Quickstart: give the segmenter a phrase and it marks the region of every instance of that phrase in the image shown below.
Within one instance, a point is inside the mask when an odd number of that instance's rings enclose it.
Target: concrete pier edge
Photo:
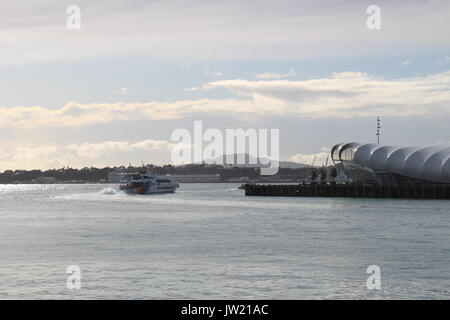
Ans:
[[[450,184],[431,184],[409,185],[387,186],[382,186],[374,184],[308,184],[286,185],[276,184],[278,185],[264,184],[244,184],[245,196],[267,196],[290,197],[333,197],[356,198],[378,198],[421,199],[441,199],[450,200]]]

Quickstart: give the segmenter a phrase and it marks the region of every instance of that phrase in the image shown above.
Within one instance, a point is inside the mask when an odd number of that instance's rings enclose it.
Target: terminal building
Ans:
[[[331,158],[336,165],[344,170],[346,176],[353,182],[376,183],[383,185],[424,184],[429,183],[446,184],[450,184],[450,143],[429,146],[425,147],[411,146],[395,146],[375,144],[367,144],[351,142],[335,144],[331,151]]]

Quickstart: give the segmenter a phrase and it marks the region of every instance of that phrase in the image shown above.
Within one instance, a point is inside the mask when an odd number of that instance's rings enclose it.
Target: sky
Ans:
[[[318,163],[323,162],[332,146],[342,141],[375,142],[376,120],[379,115],[382,122],[381,143],[393,145],[426,145],[450,142],[450,4],[448,0],[369,1],[239,0],[188,0],[129,1],[99,0],[93,1],[18,0],[0,2],[0,171],[11,169],[40,169],[94,166],[99,167],[146,163],[162,164],[171,162],[172,132],[182,127],[192,132],[194,120],[203,120],[203,128],[232,129],[280,129],[280,159],[308,163],[318,154]],[[371,14],[365,11],[371,4],[380,7],[380,29],[370,30],[366,23]],[[80,8],[80,29],[69,29],[66,22],[74,13],[66,11],[71,4]]]

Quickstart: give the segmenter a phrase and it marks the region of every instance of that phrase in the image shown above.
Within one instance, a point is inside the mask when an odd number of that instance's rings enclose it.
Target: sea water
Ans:
[[[450,201],[432,200],[321,198],[246,197],[236,184],[185,184],[181,185],[175,194],[143,195],[130,195],[120,192],[117,185],[94,184],[72,185],[0,185],[0,299],[6,299],[185,299],[410,299],[450,298]],[[68,266],[78,266],[80,289],[68,289]],[[374,265],[379,268],[379,289],[369,289],[367,268]]]

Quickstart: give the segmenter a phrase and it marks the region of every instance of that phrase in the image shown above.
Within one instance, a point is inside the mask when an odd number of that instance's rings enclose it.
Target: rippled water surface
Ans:
[[[350,298],[363,299],[410,298],[429,299],[450,298],[450,201],[422,200],[245,197],[235,184],[183,184],[176,194],[132,196],[117,192],[117,185],[92,185],[0,185],[0,298],[65,298],[181,299],[186,298],[211,299],[313,299]],[[81,290],[68,290],[66,286],[68,265],[78,265],[81,270]],[[367,290],[368,265],[378,265],[381,269],[381,290]]]

